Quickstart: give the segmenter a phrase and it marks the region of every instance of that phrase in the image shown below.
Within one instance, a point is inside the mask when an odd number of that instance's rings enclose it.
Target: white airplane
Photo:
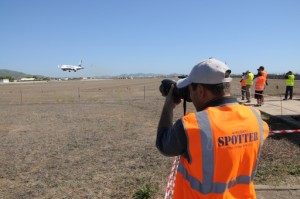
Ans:
[[[80,64],[76,66],[74,65],[60,65],[62,66],[58,65],[58,69],[59,68],[64,71],[69,71],[69,72],[73,71],[76,72],[78,70],[84,69],[84,67],[82,65],[82,59],[80,63]]]

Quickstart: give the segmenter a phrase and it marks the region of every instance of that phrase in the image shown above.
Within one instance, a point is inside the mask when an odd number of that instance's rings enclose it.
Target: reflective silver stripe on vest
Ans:
[[[184,177],[190,184],[193,189],[203,194],[216,193],[220,194],[225,192],[228,189],[236,185],[237,184],[248,184],[253,180],[253,176],[255,175],[247,176],[243,176],[245,175],[239,176],[235,179],[232,180],[227,183],[212,183],[210,186],[211,189],[210,189],[198,180],[192,176],[188,174],[188,172],[186,168],[184,168],[184,165],[180,162],[179,166],[178,167],[178,172],[182,173]]]
[[[252,174],[253,176],[253,178],[257,170],[259,158],[260,158],[261,148],[263,144],[264,138],[264,131],[263,122],[258,112],[252,107],[250,107],[252,111],[256,117],[258,121],[259,125],[260,133],[260,146],[258,150],[258,154],[256,163],[254,171]]]
[[[204,175],[203,176],[203,191],[206,192],[210,190],[212,190],[214,173],[214,148],[212,138],[212,131],[209,118],[208,117],[207,111],[203,111],[196,113],[198,124],[200,128],[201,145],[202,147],[201,151],[202,153],[202,160],[203,164],[202,165],[203,171],[202,171]]]
[[[214,171],[214,167],[215,169],[214,162],[214,144],[212,138],[212,131],[210,123],[208,116],[207,111],[203,111],[196,113],[198,124],[200,129],[201,143],[201,149],[202,153],[203,183],[202,183],[197,179],[188,173],[188,170],[184,167],[184,163],[180,162],[178,168],[178,172],[182,173],[183,177],[189,182],[191,187],[195,190],[203,194],[216,193],[224,193],[228,189],[238,184],[249,184],[253,179],[255,175],[257,168],[258,160],[260,153],[260,149],[262,145],[263,141],[263,123],[258,113],[253,109],[251,109],[256,117],[259,123],[260,137],[260,145],[259,147],[258,156],[255,167],[250,176],[241,175],[236,178],[226,183],[213,183]]]

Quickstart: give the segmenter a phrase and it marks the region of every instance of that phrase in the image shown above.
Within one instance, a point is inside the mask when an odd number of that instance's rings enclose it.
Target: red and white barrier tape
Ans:
[[[277,130],[269,131],[269,134],[279,134],[292,133],[296,133],[300,132],[300,129],[296,129],[294,130]]]
[[[179,163],[180,156],[176,156],[172,165],[172,167],[168,182],[166,190],[164,199],[172,199],[173,195],[174,188],[176,176],[177,170]]]
[[[254,92],[254,94],[265,96],[270,96],[270,95],[258,93]],[[243,89],[240,90],[243,91],[246,93],[247,91]],[[251,90],[249,93],[251,94]]]
[[[174,188],[176,176],[177,170],[179,164],[180,156],[176,156],[172,165],[172,167],[168,182],[166,190],[164,199],[172,199],[173,195]],[[269,133],[270,135],[277,134],[294,133],[296,133],[300,132],[300,129],[297,129],[293,130],[277,130],[269,131]]]

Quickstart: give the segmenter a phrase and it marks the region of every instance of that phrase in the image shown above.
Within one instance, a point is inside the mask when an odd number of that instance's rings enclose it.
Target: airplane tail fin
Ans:
[[[83,68],[82,61],[81,59],[79,66],[78,64],[78,66]]]

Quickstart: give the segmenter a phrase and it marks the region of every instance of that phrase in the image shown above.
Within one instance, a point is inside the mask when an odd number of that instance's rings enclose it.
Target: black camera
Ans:
[[[192,102],[191,101],[189,93],[188,87],[181,88],[177,88],[176,85],[176,81],[168,79],[163,79],[165,80],[162,80],[161,84],[159,88],[159,89],[161,93],[164,97],[168,95],[170,89],[172,84],[174,84],[175,87],[174,87],[172,95],[173,95],[173,98],[176,103],[179,103],[181,99],[182,99],[188,102]]]

